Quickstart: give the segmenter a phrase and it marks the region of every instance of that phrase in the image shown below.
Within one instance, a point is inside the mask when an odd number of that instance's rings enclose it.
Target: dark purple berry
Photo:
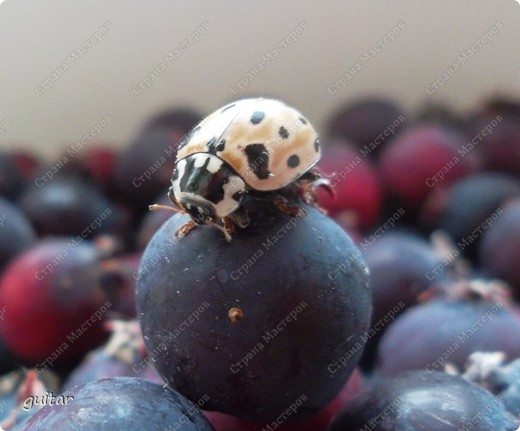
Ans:
[[[200,121],[201,117],[192,111],[181,109],[159,113],[149,121],[137,135],[126,149],[122,151],[115,167],[115,181],[121,200],[140,214],[146,210],[150,204],[157,203],[152,200],[169,187],[173,168],[175,163],[177,148],[183,137]]]
[[[500,400],[478,386],[468,382],[460,377],[441,373],[431,373],[424,371],[403,373],[391,378],[377,378],[348,405],[345,410],[339,413],[329,426],[328,431],[394,431],[410,431],[414,430],[441,431],[463,430],[484,431],[515,431],[519,428],[513,417],[507,413]]]
[[[518,176],[520,175],[520,123],[518,115],[505,114],[489,115],[483,117],[475,126],[477,134],[487,128],[488,133],[482,136],[482,140],[478,145],[483,154],[485,163],[484,167],[487,169]]]
[[[297,400],[300,404],[290,421],[305,420],[328,404],[338,393],[356,366],[364,344],[362,336],[368,327],[371,307],[366,268],[359,252],[340,227],[314,208],[306,208],[303,217],[291,217],[266,202],[256,201],[243,203],[250,212],[250,225],[233,233],[231,243],[213,226],[198,226],[183,238],[174,234],[190,218],[179,215],[173,216],[162,226],[149,243],[141,263],[137,293],[138,314],[149,354],[156,358],[155,366],[161,375],[180,392],[193,401],[206,394],[211,398],[205,408],[252,420],[271,421]]]
[[[13,200],[18,196],[24,184],[24,179],[22,174],[10,156],[3,151],[0,151],[0,196]]]
[[[431,371],[443,371],[445,366],[450,364],[461,370],[471,353],[478,351],[503,351],[509,359],[520,357],[520,320],[508,307],[506,303],[501,301],[480,301],[437,299],[410,309],[399,317],[386,331],[379,345],[378,356],[379,371],[386,374],[394,374],[400,371],[424,369]]]
[[[168,128],[172,130],[180,129],[187,131],[200,122],[203,117],[201,113],[192,109],[182,108],[170,108],[158,112],[151,117],[143,126],[143,130],[146,130],[156,128]]]
[[[191,403],[178,393],[166,387],[138,378],[119,377],[94,381],[81,386],[77,386],[63,393],[64,397],[72,397],[66,405],[46,406],[15,431],[70,431],[74,430],[119,431],[137,430],[156,431],[178,430],[183,431],[213,431],[213,428],[200,412],[199,405]],[[198,401],[204,406],[205,398]]]
[[[115,377],[140,377],[158,383],[164,383],[153,367],[153,358],[149,358],[146,353],[138,321],[111,321],[107,324],[112,330],[112,334],[106,345],[90,352],[79,366],[74,369],[63,385],[63,390],[104,378]]]
[[[480,248],[480,259],[483,267],[488,273],[509,283],[516,298],[520,299],[520,266],[518,258],[520,255],[520,200],[516,200],[509,205],[499,208],[492,220],[492,225],[484,232]]]
[[[333,136],[350,140],[355,144],[362,148],[367,150],[371,158],[377,156],[384,147],[386,143],[393,133],[390,133],[389,126],[394,133],[402,127],[405,120],[402,109],[392,101],[382,98],[374,97],[372,98],[360,99],[346,105],[335,114],[329,124],[329,133]]]
[[[7,200],[0,198],[0,274],[11,259],[31,245],[36,239],[36,235],[31,224],[25,215],[13,204]]]
[[[373,308],[370,337],[363,354],[361,365],[368,369],[372,368],[378,343],[381,337],[392,322],[405,310],[418,303],[419,296],[430,287],[445,280],[448,277],[444,274],[434,278],[428,278],[427,274],[441,262],[441,260],[429,243],[417,236],[400,232],[387,234],[364,250],[363,255],[370,272],[370,281],[373,297]]]
[[[37,182],[26,188],[20,198],[18,204],[35,226],[38,233],[43,236],[50,235],[77,236],[81,240],[93,237],[102,233],[117,232],[121,227],[118,211],[114,204],[107,199],[98,189],[86,181],[76,177],[62,176],[44,183]]]
[[[472,257],[482,237],[480,225],[488,220],[493,224],[494,218],[498,218],[503,206],[507,201],[520,196],[520,182],[513,177],[497,173],[489,173],[483,172],[458,180],[448,191],[441,217],[439,227],[448,233],[452,238],[468,255]]]

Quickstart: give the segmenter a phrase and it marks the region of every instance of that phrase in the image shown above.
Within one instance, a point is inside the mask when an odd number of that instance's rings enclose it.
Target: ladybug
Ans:
[[[247,214],[240,207],[245,194],[261,194],[273,196],[274,203],[283,211],[294,214],[300,210],[289,204],[280,191],[296,183],[306,201],[314,201],[310,185],[319,180],[319,175],[309,170],[318,162],[321,153],[317,132],[310,123],[300,112],[278,100],[262,98],[249,98],[230,103],[206,117],[185,136],[178,147],[177,157],[168,194],[170,199],[180,212],[187,213],[192,219],[176,233],[185,235],[197,225],[211,224],[222,230],[228,240],[235,225],[246,227],[248,222]],[[151,209],[165,208],[154,204]]]

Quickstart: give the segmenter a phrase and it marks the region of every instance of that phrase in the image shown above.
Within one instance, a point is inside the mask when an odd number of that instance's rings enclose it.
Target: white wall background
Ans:
[[[386,1],[358,0],[318,2],[307,0],[274,1],[202,0],[156,0],[150,1],[124,0],[5,0],[0,6],[0,146],[32,148],[50,157],[72,143],[77,142],[106,115],[111,119],[102,130],[101,140],[123,146],[147,117],[159,109],[172,105],[187,105],[207,112],[234,98],[262,94],[285,99],[303,112],[320,128],[338,105],[362,95],[379,94],[397,99],[409,110],[426,101],[442,101],[462,112],[493,92],[520,95],[520,6],[513,0],[400,0]],[[468,49],[490,29],[498,29],[489,42],[478,47],[474,55],[457,69],[438,91],[428,95],[427,86],[441,76]],[[188,42],[189,48],[157,74],[149,89],[135,87],[204,22],[199,40]],[[55,80],[52,76],[73,51],[79,48],[105,24],[105,34]],[[372,48],[400,22],[402,28],[393,41],[382,45],[376,56],[364,64],[359,57]],[[300,31],[295,40],[285,46],[276,58],[267,64],[262,58],[298,27]],[[335,95],[328,88],[357,64],[362,66]],[[235,85],[260,63],[265,67],[240,89]],[[49,77],[53,86],[46,89],[41,85]]]

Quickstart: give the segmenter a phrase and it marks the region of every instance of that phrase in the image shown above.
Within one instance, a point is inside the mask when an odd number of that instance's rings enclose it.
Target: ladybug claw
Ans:
[[[179,228],[175,233],[176,236],[180,236],[183,237],[189,234],[197,225],[193,220],[190,220]]]
[[[221,231],[224,235],[227,241],[229,242],[232,240],[231,233],[233,230],[233,225],[231,221],[227,217],[223,219],[224,223],[224,227],[216,223],[212,222],[207,223],[215,227]]]
[[[298,206],[293,204],[290,204],[288,200],[282,197],[277,197],[274,201],[275,206],[283,212],[292,216],[296,216],[300,217],[304,215],[304,210]]]
[[[323,188],[329,195],[331,198],[336,199],[337,196],[335,191],[328,180],[324,178],[318,180],[313,184],[313,188],[315,189],[319,188]]]

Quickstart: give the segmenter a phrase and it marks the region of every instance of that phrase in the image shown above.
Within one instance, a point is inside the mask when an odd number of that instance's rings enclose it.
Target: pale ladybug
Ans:
[[[298,210],[288,204],[283,195],[276,192],[294,183],[303,190],[303,195],[310,194],[311,184],[320,177],[310,170],[319,160],[321,152],[317,133],[311,124],[300,112],[278,100],[258,98],[240,100],[222,107],[205,118],[188,133],[179,146],[169,194],[172,203],[183,212],[189,214],[192,220],[181,228],[178,233],[185,235],[196,225],[212,224],[221,229],[229,240],[230,232],[235,225],[242,227],[248,224],[247,214],[240,210],[245,193],[272,194],[274,202],[281,210],[291,213]],[[223,226],[217,222],[223,221]],[[159,205],[151,208],[158,209]]]

